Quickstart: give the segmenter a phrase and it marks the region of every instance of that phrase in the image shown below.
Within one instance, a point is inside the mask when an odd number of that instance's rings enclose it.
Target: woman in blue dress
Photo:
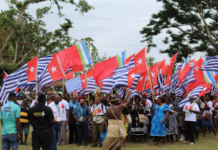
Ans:
[[[159,137],[163,137],[163,141],[162,146],[165,146],[166,136],[166,127],[167,119],[170,108],[166,103],[165,105],[165,99],[163,97],[159,97],[156,102],[157,103],[153,105],[153,110],[151,111],[154,111],[154,115],[151,123],[152,125],[151,129],[150,136],[154,136],[156,137],[156,141],[157,141],[155,145],[156,146],[160,145],[159,144]]]

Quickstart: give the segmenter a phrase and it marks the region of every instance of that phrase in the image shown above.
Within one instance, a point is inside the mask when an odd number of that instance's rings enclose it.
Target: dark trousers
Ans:
[[[52,128],[53,135],[52,140],[52,144],[51,149],[53,150],[57,150],[57,144],[59,136],[60,127],[60,123],[58,122],[56,122]]]
[[[69,125],[69,142],[74,142],[74,139],[76,144],[78,141],[77,129],[76,124],[72,125]]]
[[[33,150],[40,150],[40,148],[41,146],[43,150],[51,150],[52,142],[52,130],[34,130],[32,133],[32,146]]]
[[[87,145],[88,141],[88,124],[78,124],[80,125],[76,125],[77,129],[78,137],[78,143],[81,143],[83,139],[85,144],[86,143]]]
[[[194,142],[195,143],[194,139],[194,135],[196,128],[196,122],[186,121],[184,123],[186,137],[185,141],[186,139],[186,141],[190,140],[190,142]]]

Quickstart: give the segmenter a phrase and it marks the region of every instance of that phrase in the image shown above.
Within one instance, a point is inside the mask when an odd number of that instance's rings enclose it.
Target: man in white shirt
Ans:
[[[205,133],[206,127],[211,128],[214,133],[214,137],[217,138],[215,130],[213,126],[212,115],[213,117],[212,110],[213,104],[211,100],[210,102],[210,95],[208,94],[207,93],[205,97],[206,101],[205,100],[203,104],[202,102],[203,110],[202,118],[203,134],[203,138],[205,138]],[[206,117],[207,115],[208,117],[208,118]]]
[[[61,145],[65,145],[67,144],[67,140],[66,129],[68,125],[69,117],[69,106],[67,101],[63,99],[62,99],[62,95],[59,93],[58,95],[60,96],[62,100],[59,103],[60,113],[60,130],[59,134],[58,145],[63,144]]]
[[[197,114],[200,113],[200,110],[197,104],[195,103],[194,102],[194,96],[192,96],[189,98],[189,102],[187,103],[186,104],[183,109],[183,119],[185,128],[185,132],[186,136],[185,141],[182,143],[186,144],[190,139],[190,144],[193,145],[195,144],[194,137],[195,130],[196,128]]]
[[[97,147],[98,137],[100,137],[100,133],[103,133],[104,129],[104,119],[106,111],[106,107],[103,103],[99,103],[101,102],[101,95],[96,94],[95,97],[95,105],[94,103],[91,109],[91,113],[93,114],[93,142],[95,144],[91,147]],[[101,147],[102,147],[101,143],[100,146]]]
[[[54,116],[55,122],[54,126],[52,128],[53,135],[52,138],[52,145],[51,150],[57,150],[58,134],[59,136],[60,126],[60,109],[59,105],[58,105],[61,99],[62,98],[58,95],[54,95],[54,101],[49,104],[48,107],[50,107],[52,110]]]

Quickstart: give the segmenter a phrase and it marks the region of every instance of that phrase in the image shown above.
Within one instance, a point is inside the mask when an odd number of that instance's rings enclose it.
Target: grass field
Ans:
[[[134,144],[129,142],[130,143],[126,143],[126,148],[122,148],[122,149],[127,150],[139,150],[143,149],[150,150],[160,150],[158,149],[167,150],[177,150],[175,149],[184,150],[214,150],[218,149],[217,147],[218,139],[214,139],[213,134],[209,134],[211,135],[206,135],[206,139],[199,138],[201,139],[195,143],[197,144],[193,145],[188,144],[184,144],[181,142],[175,142],[174,144],[168,143],[167,142],[166,147],[157,147],[153,146],[154,144],[151,139],[147,139],[149,140],[143,144],[139,143]],[[58,146],[58,150],[98,150],[102,149],[100,147],[96,148],[91,148],[91,142],[87,147],[81,146],[79,146],[79,147],[74,144],[63,146]],[[31,139],[32,137],[30,133],[27,142],[28,146],[22,146],[24,145],[19,146],[19,150],[30,150],[32,149],[31,144]],[[200,134],[200,137],[202,137],[202,134]],[[3,148],[1,147],[0,147],[1,150]]]

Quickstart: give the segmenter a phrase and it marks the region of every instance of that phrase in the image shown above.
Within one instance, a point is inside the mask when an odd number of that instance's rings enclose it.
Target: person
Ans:
[[[89,116],[88,130],[88,136],[89,142],[93,141],[93,123],[92,118],[93,120],[93,115],[91,114],[90,118]],[[90,108],[89,108],[91,112],[91,109],[94,103],[94,97],[90,97]]]
[[[20,145],[26,145],[27,147],[27,140],[29,132],[29,121],[28,117],[29,109],[27,98],[24,98],[23,101],[23,105],[21,106],[20,121],[20,126],[21,132],[20,130],[21,136],[21,141]],[[23,131],[25,134],[25,142],[23,142]]]
[[[43,150],[49,150],[51,149],[52,141],[52,131],[51,129],[55,122],[53,113],[50,107],[45,106],[45,95],[43,94],[39,94],[38,97],[38,103],[37,105],[30,108],[28,116],[29,116],[29,120],[33,127],[32,136],[32,149],[35,150],[40,150],[40,148],[41,146]]]
[[[58,95],[53,95],[52,98],[53,99],[55,100],[49,104],[48,107],[50,107],[52,110],[54,116],[55,122],[54,126],[52,128],[52,132],[53,134],[52,139],[52,143],[51,150],[57,150],[57,144],[59,135],[60,125],[60,109],[59,105],[58,105],[61,99],[62,98]]]
[[[151,124],[152,124],[150,134],[151,136],[155,136],[156,138],[156,144],[153,146],[158,146],[159,144],[159,138],[162,137],[163,137],[163,141],[162,146],[165,146],[166,138],[166,126],[167,120],[166,120],[168,116],[170,109],[170,108],[166,103],[165,105],[165,101],[163,97],[158,97],[156,101],[156,104],[153,105],[152,111],[154,112],[154,116],[153,116]]]
[[[139,114],[144,114],[144,110],[143,105],[140,104],[141,98],[139,96],[135,96],[135,105],[132,106],[131,113],[132,120],[131,135],[134,136],[134,143],[136,143],[136,136],[140,136],[141,138],[141,143],[145,142],[144,141],[144,133],[143,126],[144,128],[144,123],[141,123],[139,119]]]
[[[23,102],[22,97],[18,97],[20,98],[16,101],[19,105],[20,107]]]
[[[23,99],[24,94],[23,93],[21,90],[18,92],[19,98]]]
[[[78,141],[77,146],[80,146],[83,138],[84,140],[84,146],[87,146],[88,142],[88,120],[90,116],[90,114],[88,106],[85,105],[85,98],[83,96],[79,96],[78,98],[80,101],[80,106],[77,106],[74,110],[73,112],[74,116],[75,120],[76,118],[76,125],[78,136]]]
[[[119,150],[121,149],[121,145],[124,139],[126,138],[127,134],[125,130],[124,124],[121,117],[122,110],[130,103],[130,100],[132,93],[130,89],[127,94],[126,101],[126,103],[120,104],[119,102],[119,98],[118,98],[115,96],[113,96],[110,102],[111,102],[111,106],[107,109],[106,116],[108,119],[108,121],[106,121],[106,126],[108,126],[107,136],[106,137],[103,144],[103,150]]]
[[[178,135],[178,125],[177,120],[178,112],[174,110],[176,109],[174,107],[171,103],[171,99],[168,97],[165,99],[167,100],[166,103],[170,108],[169,114],[168,117],[169,123],[169,127],[165,130],[167,130],[167,136],[170,136],[171,142],[172,143],[174,143],[174,135]]]
[[[176,95],[174,91],[173,93],[172,91],[171,96],[172,101],[171,102],[174,106],[176,111],[179,112],[180,112],[179,103],[181,102],[181,98],[180,97],[176,97]]]
[[[203,105],[202,101],[204,101],[204,96],[201,96],[196,102],[196,103],[198,106],[200,110],[200,113],[197,114],[196,128],[195,135],[196,133],[195,141],[198,141],[199,139],[199,132],[202,125],[201,126],[202,122],[201,124],[202,119],[201,115],[202,113]]]
[[[99,138],[101,133],[103,133],[104,129],[104,123],[105,119],[106,107],[103,103],[99,103],[101,102],[102,93],[100,88],[96,88],[94,92],[95,92],[95,104],[92,106],[91,111],[92,115],[93,113],[93,143],[95,143],[91,146],[93,147],[97,147],[98,142],[98,138]],[[100,146],[101,147],[102,147],[101,143]]]
[[[72,101],[71,101],[68,103],[69,107],[69,139],[68,144],[71,144],[75,142],[76,144],[78,141],[78,139],[76,125],[76,121],[74,117],[73,112],[75,108],[76,107],[80,105],[79,101],[78,103],[77,100],[77,96],[75,95],[72,96]]]
[[[185,130],[185,133],[186,137],[184,142],[182,143],[186,144],[190,139],[190,144],[193,145],[195,144],[194,135],[196,127],[196,123],[197,119],[196,118],[198,113],[200,113],[200,110],[197,104],[195,103],[194,102],[194,96],[190,96],[188,104],[187,102],[183,108],[183,118]]]
[[[57,94],[61,97],[62,100],[59,102],[60,112],[60,129],[58,143],[57,143],[58,145],[62,144],[63,146],[67,144],[67,141],[66,143],[67,139],[66,140],[67,136],[66,131],[68,125],[69,117],[69,106],[67,101],[62,98],[62,94],[60,93]]]
[[[49,104],[55,101],[55,95],[52,95],[50,100],[48,101],[47,102],[48,107],[49,105]]]
[[[8,97],[8,102],[4,105],[2,106],[0,116],[2,126],[1,135],[2,146],[2,150],[9,150],[10,148],[13,150],[18,150],[19,142],[21,140],[20,129],[20,113],[21,109],[19,105],[15,104],[17,98],[15,93],[10,93]]]
[[[203,112],[201,116],[202,120],[203,132],[203,138],[205,138],[205,131],[207,126],[210,130],[211,128],[214,133],[214,137],[217,138],[215,130],[213,126],[212,115],[212,110],[213,104],[211,100],[210,102],[210,95],[208,94],[207,93],[205,97],[206,101],[205,100],[203,104],[202,103],[203,111]],[[206,113],[210,115],[209,118],[207,118],[205,117]]]

